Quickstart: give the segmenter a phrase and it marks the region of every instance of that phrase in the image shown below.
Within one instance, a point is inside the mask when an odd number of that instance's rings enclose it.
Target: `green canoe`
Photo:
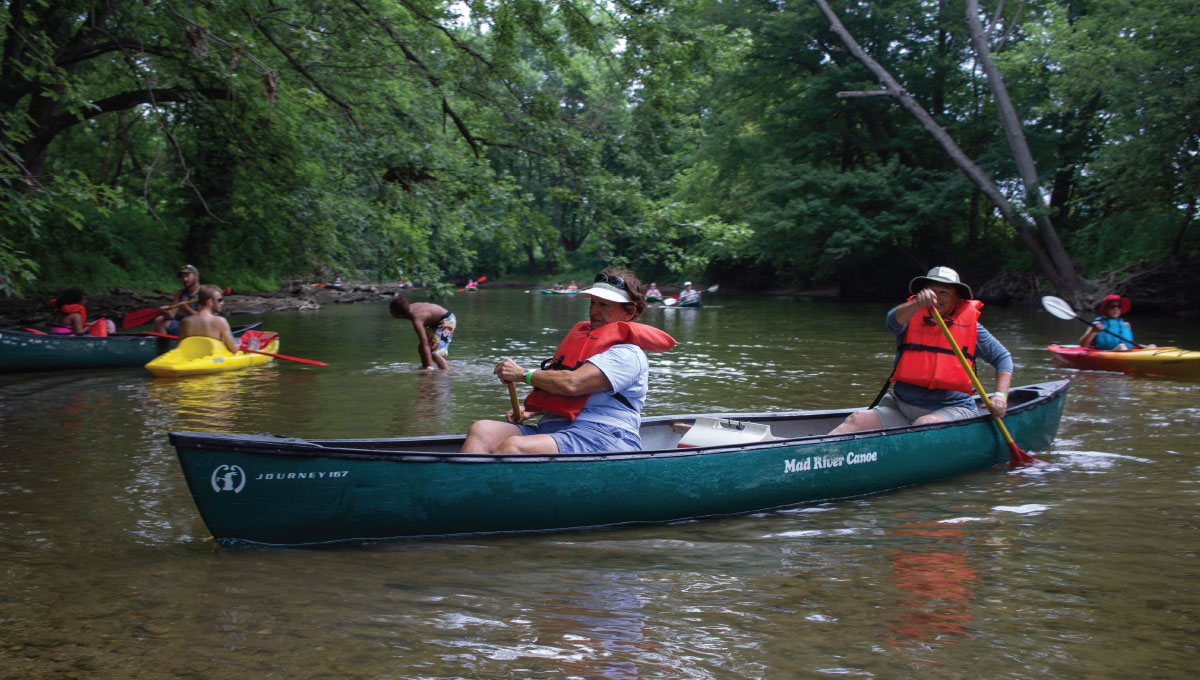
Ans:
[[[120,366],[142,366],[175,346],[174,340],[137,333],[124,334],[120,333],[104,337],[40,334],[22,330],[0,330],[0,372],[93,368]],[[233,328],[235,336],[262,324],[256,323]]]
[[[217,542],[233,546],[294,546],[435,536],[563,530],[736,514],[875,493],[985,469],[1008,459],[1008,448],[987,416],[941,424],[831,436],[827,435],[851,410],[783,413],[659,416],[644,419],[641,430],[647,450],[633,453],[503,456],[457,453],[463,436],[434,436],[399,439],[306,440],[282,436],[173,432],[169,435],[200,513]],[[1006,424],[1020,447],[1036,452],[1050,444],[1056,435],[1069,382],[1065,380],[1011,389]],[[677,448],[697,431],[699,447]]]

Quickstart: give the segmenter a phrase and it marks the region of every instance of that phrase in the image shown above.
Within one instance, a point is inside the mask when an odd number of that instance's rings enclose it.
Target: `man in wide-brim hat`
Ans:
[[[972,289],[961,280],[957,272],[949,267],[939,266],[909,281],[909,299],[888,312],[885,325],[897,338],[896,362],[889,382],[895,386],[871,408],[854,412],[831,433],[837,433],[935,423],[971,417],[977,414],[970,377],[953,351],[929,309],[935,306],[967,360],[982,358],[996,370],[995,392],[991,397],[991,412],[998,417],[1005,415],[1013,365],[1009,351],[978,322],[982,303],[974,299]]]

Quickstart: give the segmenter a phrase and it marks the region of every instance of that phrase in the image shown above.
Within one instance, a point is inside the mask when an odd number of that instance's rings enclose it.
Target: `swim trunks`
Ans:
[[[431,351],[435,352],[443,357],[447,356],[450,343],[451,343],[453,334],[456,328],[456,318],[453,313],[447,312],[439,322],[437,327],[430,336],[429,342]]]

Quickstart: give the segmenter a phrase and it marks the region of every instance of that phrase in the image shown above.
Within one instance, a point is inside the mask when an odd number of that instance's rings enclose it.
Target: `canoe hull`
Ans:
[[[75,369],[128,366],[141,366],[174,347],[174,340],[139,334],[116,334],[106,338],[87,336],[43,335],[17,330],[0,330],[0,372]],[[234,329],[236,335],[246,330],[259,327],[258,323]]]
[[[1200,377],[1200,351],[1190,351],[1174,347],[1121,351],[1098,350],[1071,345],[1050,344],[1047,348],[1058,362],[1071,367],[1083,370],[1113,371],[1131,374],[1139,374],[1186,378]]]
[[[1007,460],[1007,448],[986,416],[933,426],[873,431],[838,437],[816,434],[738,446],[674,449],[680,434],[667,434],[689,415],[645,418],[643,436],[660,447],[645,452],[521,457],[455,453],[462,437],[424,437],[401,440],[302,440],[280,437],[171,432],[192,495],[212,535],[222,544],[288,546],[419,537],[576,529],[637,523],[654,523],[765,510],[810,502],[859,496],[927,482],[983,469]],[[1027,403],[1015,406],[1005,421],[1020,446],[1032,451],[1047,446],[1054,439],[1065,401],[1067,381],[1014,389]],[[723,415],[772,423],[780,431],[827,430],[848,414],[849,410],[794,414]]]

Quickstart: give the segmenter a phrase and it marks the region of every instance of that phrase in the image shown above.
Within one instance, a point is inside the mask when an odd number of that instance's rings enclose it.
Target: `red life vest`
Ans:
[[[59,306],[60,311],[64,316],[77,313],[80,315],[80,319],[81,325],[86,326],[87,324],[87,312],[85,307],[81,304],[69,304]]]
[[[656,328],[641,323],[620,321],[608,323],[593,331],[589,321],[581,321],[573,327],[557,348],[554,357],[542,363],[542,370],[575,370],[584,364],[588,358],[600,354],[618,344],[633,344],[648,352],[663,352],[669,350],[677,343],[670,335]],[[552,394],[536,387],[525,400],[525,407],[563,415],[573,421],[582,410],[589,395],[572,396]]]
[[[972,394],[973,387],[969,377],[934,319],[922,309],[910,319],[900,346],[901,354],[890,381],[907,383],[932,389],[950,390]],[[977,323],[983,303],[977,300],[961,300],[952,314],[944,320],[951,334],[967,359],[973,363],[977,339]]]

